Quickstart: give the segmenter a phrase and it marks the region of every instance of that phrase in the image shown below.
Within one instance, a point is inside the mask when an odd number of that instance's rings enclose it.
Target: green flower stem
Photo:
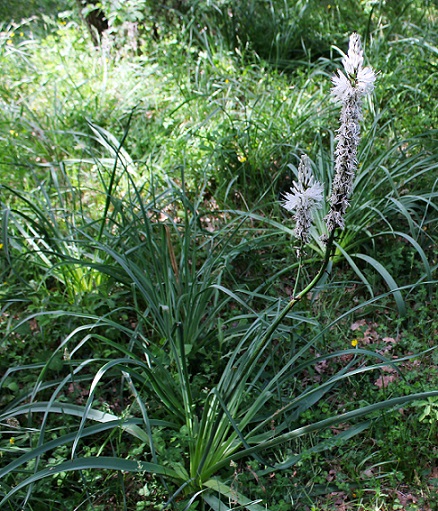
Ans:
[[[329,262],[335,248],[334,243],[335,234],[336,230],[333,230],[330,235],[327,241],[326,250],[323,262],[319,271],[313,279],[303,290],[293,297],[269,327],[263,337],[258,348],[254,353],[251,362],[257,356],[260,350],[266,343],[282,321],[296,304],[309,292],[315,287],[326,271]]]
[[[303,268],[303,244],[301,244],[300,247],[297,252],[299,256],[298,268],[296,277],[293,290],[293,295],[291,296],[295,297],[297,292],[298,287],[302,268]]]

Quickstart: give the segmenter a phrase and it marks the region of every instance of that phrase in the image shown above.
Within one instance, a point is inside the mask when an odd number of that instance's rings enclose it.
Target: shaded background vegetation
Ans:
[[[366,104],[357,184],[345,231],[340,238],[332,273],[279,332],[259,386],[274,378],[308,337],[316,340],[304,358],[305,372],[279,385],[278,394],[260,415],[264,420],[290,398],[290,388],[298,394],[326,382],[352,360],[348,352],[328,363],[321,355],[358,347],[389,358],[409,356],[437,346],[436,256],[437,162],[437,3],[425,1],[187,1],[105,0],[96,5],[109,23],[109,31],[99,34],[83,22],[94,7],[47,1],[1,3],[0,61],[1,71],[0,167],[2,212],[1,267],[2,331],[0,372],[2,416],[1,452],[6,463],[38,444],[31,422],[6,422],[7,412],[29,401],[42,382],[42,399],[50,399],[51,389],[87,360],[92,360],[80,379],[65,384],[60,401],[84,406],[90,394],[90,383],[101,365],[118,357],[131,338],[127,331],[141,331],[165,368],[173,367],[163,354],[179,320],[184,322],[188,365],[198,399],[214,383],[254,316],[291,295],[296,266],[292,219],[281,212],[278,200],[294,178],[300,153],[307,152],[328,193],[331,178],[338,109],[329,99],[330,82],[353,29],[362,36],[367,62],[379,72],[374,98]],[[340,432],[334,428],[283,445],[280,453],[269,453],[271,463],[302,453],[295,466],[273,475],[256,459],[222,469],[221,476],[234,490],[267,503],[270,509],[432,509],[436,506],[437,404],[432,399],[371,422],[367,431],[348,443],[320,452],[311,448]],[[157,476],[85,470],[80,475],[63,473],[35,485],[27,509],[53,508],[83,506],[87,509],[159,509],[170,493]],[[359,405],[437,388],[435,351],[401,363],[403,378],[386,365],[342,382],[322,399],[307,403],[294,417],[295,427],[308,425]],[[125,376],[111,371],[93,406],[102,411],[142,416]],[[145,443],[118,435],[97,437],[81,446],[83,457],[112,453],[136,460],[145,454]],[[172,464],[184,459],[187,447],[184,427],[175,432],[159,426],[153,438],[161,461]],[[312,275],[321,255],[322,210],[308,253],[308,275]],[[52,440],[75,430],[77,424],[71,416],[46,423]],[[46,455],[47,467],[69,460],[69,446],[60,444]],[[4,478],[3,493],[36,469],[30,461],[24,471]],[[157,398],[150,405],[158,420],[169,420]],[[94,320],[92,342],[80,330]],[[135,343],[131,344],[133,357],[144,355]],[[25,493],[10,506],[22,506]],[[398,285],[404,293],[386,293]]]

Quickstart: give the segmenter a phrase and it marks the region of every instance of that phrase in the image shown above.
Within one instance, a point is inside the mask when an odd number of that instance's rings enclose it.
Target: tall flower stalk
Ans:
[[[323,198],[323,186],[314,179],[311,169],[310,160],[307,155],[302,155],[298,170],[298,182],[293,182],[292,192],[286,194],[285,192],[283,206],[287,210],[296,212],[294,218],[296,225],[294,232],[295,236],[300,240],[302,244],[307,244],[310,240],[309,234],[312,221],[313,209],[320,209]]]
[[[360,38],[357,33],[353,33],[350,37],[348,53],[342,60],[344,71],[339,70],[332,80],[334,86],[331,91],[333,98],[342,105],[335,155],[335,174],[329,199],[330,207],[329,212],[325,218],[328,232],[328,236],[324,235],[326,246],[325,255],[318,273],[306,287],[297,293],[298,277],[295,284],[294,294],[291,300],[271,325],[266,334],[266,339],[273,332],[281,321],[302,297],[315,287],[327,269],[333,249],[336,228],[344,229],[344,216],[349,203],[349,198],[353,188],[354,178],[358,163],[357,154],[360,137],[360,122],[362,118],[362,98],[374,90],[375,74],[372,68],[363,66],[364,59]],[[311,173],[310,161],[307,156],[303,156],[299,165],[298,182],[294,182],[290,193],[286,193],[284,197],[283,206],[290,211],[295,210],[294,219],[296,223],[294,234],[300,240],[301,245],[297,253],[302,260],[302,247],[310,241],[309,235],[312,218],[312,211],[320,206],[323,193],[323,186],[315,181]]]
[[[339,70],[337,75],[332,78],[333,83],[332,94],[336,101],[340,102],[342,106],[340,117],[340,127],[336,138],[337,142],[335,166],[335,174],[332,186],[331,195],[329,199],[330,210],[325,219],[329,235],[337,228],[344,228],[344,216],[349,203],[349,198],[352,191],[355,174],[358,165],[357,152],[360,139],[360,122],[362,118],[362,98],[372,92],[374,87],[375,73],[370,67],[363,67],[363,53],[359,36],[356,32],[350,36],[349,51],[342,61],[345,73]]]

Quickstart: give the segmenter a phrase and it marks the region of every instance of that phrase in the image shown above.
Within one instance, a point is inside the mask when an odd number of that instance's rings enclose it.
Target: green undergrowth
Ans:
[[[151,2],[102,3],[111,30],[94,46],[73,1],[54,11],[51,3],[18,3],[14,13],[0,6],[0,178],[1,223],[0,256],[0,422],[0,507],[7,509],[180,510],[360,510],[433,509],[436,501],[437,367],[437,155],[436,65],[437,59],[436,8],[432,2],[402,1],[399,10],[384,2],[330,2],[181,2],[169,0],[156,5]],[[291,216],[279,205],[283,194],[296,179],[299,156],[307,151],[315,174],[330,192],[339,112],[329,97],[330,77],[337,69],[350,32],[355,29],[362,35],[367,63],[379,72],[374,97],[365,103],[358,173],[344,231],[335,239],[335,250],[322,279],[283,317],[281,311],[317,274],[326,249],[320,238],[325,231],[326,204],[316,213],[310,243],[299,266]],[[137,37],[129,36],[129,23],[137,23]]]

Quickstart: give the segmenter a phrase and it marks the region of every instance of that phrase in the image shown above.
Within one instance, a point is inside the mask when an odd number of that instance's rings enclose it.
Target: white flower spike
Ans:
[[[371,67],[363,67],[363,53],[358,33],[353,33],[350,37],[350,41],[348,53],[342,61],[345,73],[339,70],[337,74],[332,79],[334,86],[331,91],[334,99],[342,103],[340,119],[340,127],[336,138],[337,142],[335,166],[335,175],[333,181],[331,194],[329,201],[331,206],[328,214],[325,219],[329,233],[333,232],[337,227],[344,228],[344,214],[349,204],[348,200],[353,187],[354,178],[357,166],[357,151],[360,138],[360,121],[362,117],[362,98],[373,91],[376,77]]]
[[[302,155],[298,170],[298,182],[293,182],[292,191],[284,194],[284,199],[282,206],[289,211],[295,210],[294,218],[296,225],[294,232],[295,235],[304,245],[310,241],[309,235],[312,219],[312,214],[314,209],[320,209],[323,198],[323,186],[315,180],[311,169],[310,160],[306,155]]]

